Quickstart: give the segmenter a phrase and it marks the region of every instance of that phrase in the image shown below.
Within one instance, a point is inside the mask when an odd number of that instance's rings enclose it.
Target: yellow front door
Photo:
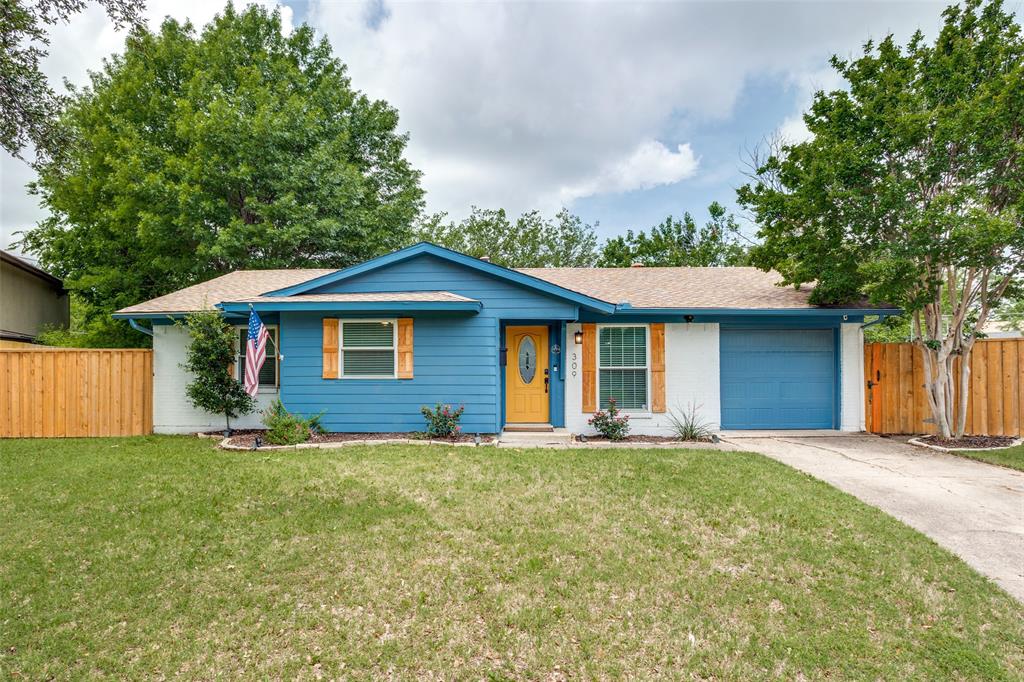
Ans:
[[[544,326],[511,327],[506,328],[506,423],[545,423],[549,422],[548,328]]]

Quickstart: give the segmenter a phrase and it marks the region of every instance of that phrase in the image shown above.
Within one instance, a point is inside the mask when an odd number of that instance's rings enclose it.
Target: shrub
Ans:
[[[425,417],[427,424],[426,432],[428,436],[442,438],[454,438],[460,436],[461,428],[458,423],[465,409],[461,404],[456,410],[449,405],[443,405],[439,403],[433,408],[424,405],[420,411]]]
[[[703,406],[699,404],[687,403],[686,408],[670,411],[668,417],[674,434],[679,440],[688,441],[708,441],[712,439],[713,432],[709,424],[702,419],[699,413]]]
[[[274,401],[265,412],[263,418],[263,422],[267,427],[265,438],[268,443],[276,445],[291,445],[306,442],[313,433],[322,433],[323,429],[319,421],[323,413],[307,418],[288,412],[279,399]]]
[[[615,398],[610,398],[608,411],[597,411],[588,422],[599,434],[612,441],[621,441],[627,437],[629,430],[629,415],[620,416],[620,412],[616,406]]]

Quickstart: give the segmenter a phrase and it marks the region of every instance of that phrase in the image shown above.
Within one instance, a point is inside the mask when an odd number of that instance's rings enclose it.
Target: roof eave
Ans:
[[[820,307],[808,308],[647,308],[624,306],[618,306],[615,311],[615,315],[725,315],[748,316],[831,316],[854,315],[871,315],[890,316],[902,314],[902,309],[886,308],[882,309],[870,308],[824,308]]]
[[[146,311],[134,312],[121,310],[110,314],[115,319],[161,319],[166,318],[175,319],[179,319],[198,311]]]

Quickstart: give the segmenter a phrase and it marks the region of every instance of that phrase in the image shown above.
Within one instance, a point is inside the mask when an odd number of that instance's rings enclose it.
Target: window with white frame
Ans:
[[[264,388],[277,388],[279,384],[278,355],[278,326],[267,325],[269,337],[266,346],[266,357],[259,373],[259,387]],[[248,326],[237,326],[236,330],[235,357],[235,378],[240,381],[244,381],[245,373],[246,351],[248,330]]]
[[[628,410],[648,410],[648,350],[647,345],[648,335],[646,326],[600,326],[598,330],[598,373],[599,403],[600,409],[608,409],[610,399],[614,398],[619,409]]]
[[[395,378],[397,362],[396,322],[393,318],[386,320],[340,320],[340,374],[342,378]]]

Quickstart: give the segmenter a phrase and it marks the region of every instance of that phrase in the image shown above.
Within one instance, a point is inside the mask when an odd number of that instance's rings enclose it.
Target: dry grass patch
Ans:
[[[511,450],[387,446],[271,453],[223,452],[196,438],[154,438],[2,442],[0,453],[0,676],[72,678],[98,676],[441,678],[537,679],[647,677],[738,679],[902,678],[1016,679],[1024,676],[1024,608],[925,537],[834,489],[756,454],[684,450]]]

